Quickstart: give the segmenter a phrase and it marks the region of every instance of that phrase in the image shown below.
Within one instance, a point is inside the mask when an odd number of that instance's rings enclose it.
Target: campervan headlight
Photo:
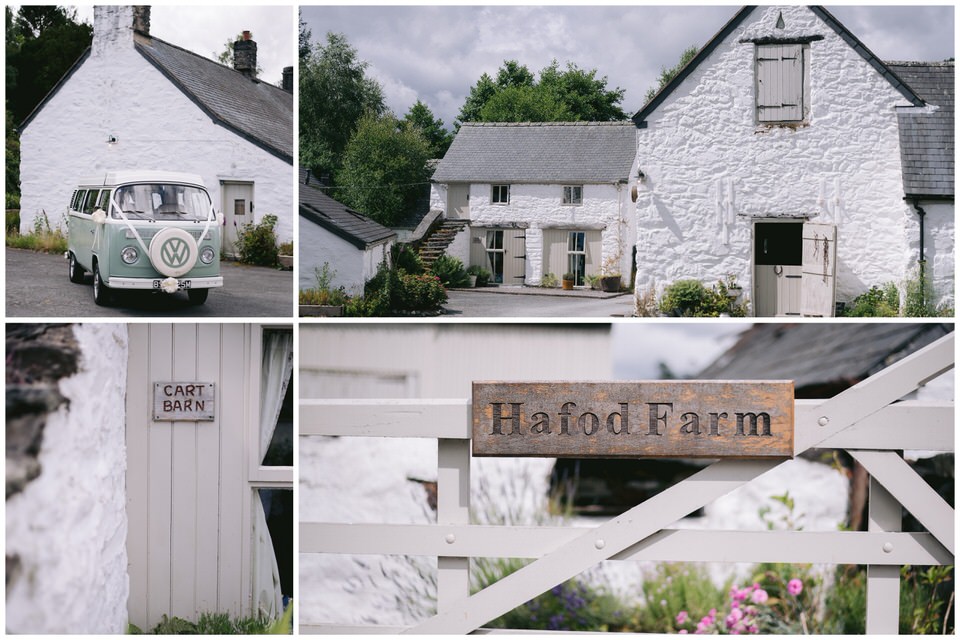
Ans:
[[[122,260],[125,264],[133,264],[138,261],[139,256],[138,252],[136,248],[132,246],[128,246],[123,248],[120,255]]]
[[[205,264],[209,264],[213,262],[216,256],[216,251],[209,245],[202,248],[199,256],[201,261]]]

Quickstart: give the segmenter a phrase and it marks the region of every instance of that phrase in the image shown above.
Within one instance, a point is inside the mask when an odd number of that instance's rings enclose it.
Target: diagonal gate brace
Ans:
[[[575,576],[594,565],[609,558],[723,495],[743,485],[780,464],[782,460],[722,460],[707,467],[685,480],[602,525],[588,531],[516,572],[471,596],[452,603],[447,610],[405,631],[414,634],[436,633],[463,634],[468,633],[526,601]]]

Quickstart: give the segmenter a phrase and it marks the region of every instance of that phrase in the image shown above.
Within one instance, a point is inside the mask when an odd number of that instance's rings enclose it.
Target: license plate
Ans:
[[[192,285],[192,281],[188,279],[184,280],[178,280],[178,290],[186,290],[191,289]],[[162,280],[155,279],[153,282],[153,289],[161,289]]]

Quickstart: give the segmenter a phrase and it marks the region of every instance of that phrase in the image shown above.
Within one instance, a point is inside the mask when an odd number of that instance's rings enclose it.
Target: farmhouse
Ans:
[[[293,239],[293,146],[292,67],[284,76],[283,89],[255,78],[257,45],[253,39],[243,39],[234,45],[234,68],[227,67],[150,35],[150,7],[95,6],[93,43],[21,125],[21,231],[32,230],[36,217],[45,215],[51,225],[58,225],[78,177],[121,169],[150,169],[182,171],[202,175],[217,210],[225,216],[224,251],[232,255],[238,231],[246,223],[259,223],[267,213],[279,217],[275,230],[281,242]]]
[[[635,115],[639,182],[636,210],[636,294],[661,293],[666,285],[681,279],[697,279],[708,285],[732,277],[738,280],[755,316],[792,315],[833,316],[836,302],[848,303],[871,286],[917,278],[922,266],[936,293],[935,303],[952,306],[954,282],[953,99],[953,64],[884,63],[822,7],[743,7],[670,83]]]
[[[397,233],[335,200],[319,189],[315,179],[311,178],[309,170],[301,167],[299,185],[299,262],[300,266],[299,289],[316,287],[316,272],[327,264],[332,288],[342,287],[352,295],[363,293],[364,283],[374,276],[380,264],[389,259],[390,250],[397,240]]]
[[[630,273],[632,248],[635,235],[631,212],[630,191],[634,177],[636,128],[630,123],[579,122],[575,123],[464,123],[432,177],[431,208],[442,210],[445,218],[470,222],[451,244],[448,252],[468,264],[481,266],[492,272],[491,282],[509,285],[539,285],[544,275],[574,274],[577,287],[584,284],[587,275]]]
[[[129,622],[147,632],[167,616],[196,622],[202,613],[223,613],[234,617],[278,617],[287,597],[293,597],[293,398],[292,393],[293,333],[290,327],[240,324],[92,324],[72,325],[28,324],[8,327],[6,547],[7,563],[6,631],[13,633],[125,633]]]

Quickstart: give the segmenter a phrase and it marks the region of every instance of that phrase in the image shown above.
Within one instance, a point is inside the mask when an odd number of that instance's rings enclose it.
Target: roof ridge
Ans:
[[[633,122],[629,120],[623,120],[621,121],[561,121],[539,122],[467,122],[461,123],[461,127],[555,127],[615,126],[635,126]]]
[[[916,66],[920,67],[922,66],[931,67],[938,66],[947,67],[954,66],[954,60],[934,61],[916,61],[894,60],[888,60],[883,62],[888,65],[903,66]]]

